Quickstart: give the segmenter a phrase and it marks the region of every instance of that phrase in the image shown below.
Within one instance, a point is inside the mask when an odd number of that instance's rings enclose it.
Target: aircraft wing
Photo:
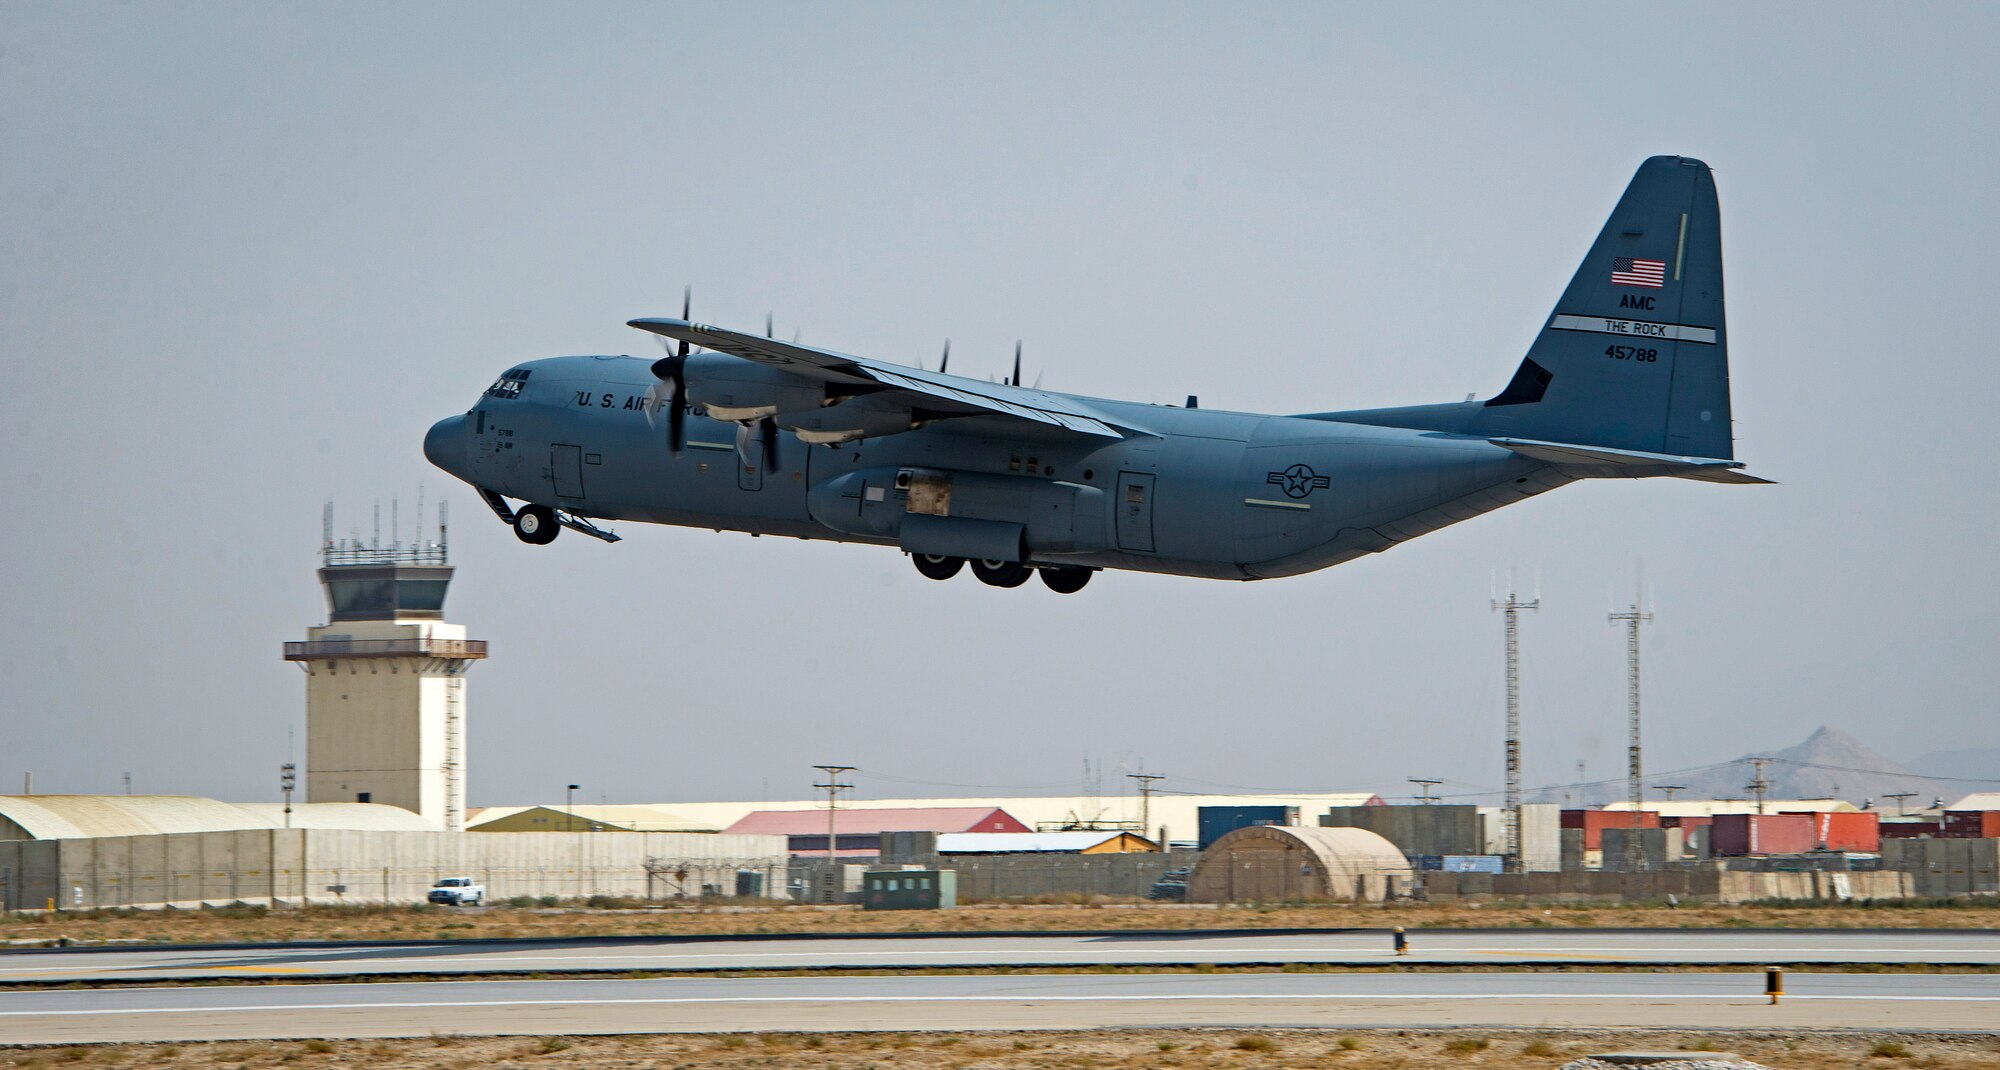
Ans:
[[[1745,463],[1728,459],[1691,457],[1508,438],[1494,438],[1487,441],[1523,456],[1546,462],[1577,476],[1623,478],[1666,476],[1722,483],[1745,484],[1769,484],[1775,482],[1740,471]]]
[[[814,379],[845,384],[873,384],[922,397],[921,404],[913,398],[911,406],[952,415],[1000,414],[1094,436],[1122,438],[1127,431],[1146,433],[1142,428],[1122,427],[1075,398],[1034,389],[987,382],[918,369],[678,319],[650,318],[628,321],[629,326]]]

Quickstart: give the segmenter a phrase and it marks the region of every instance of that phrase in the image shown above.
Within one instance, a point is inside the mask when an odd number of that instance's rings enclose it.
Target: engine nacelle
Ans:
[[[816,411],[827,401],[827,383],[752,361],[719,354],[697,354],[689,357],[684,373],[687,399],[714,419],[739,422],[755,420],[785,412]]]
[[[1101,489],[1059,480],[914,467],[862,469],[819,484],[808,493],[808,509],[816,521],[845,534],[895,540],[909,552],[1006,560],[1096,552],[1109,547],[1109,519]]]

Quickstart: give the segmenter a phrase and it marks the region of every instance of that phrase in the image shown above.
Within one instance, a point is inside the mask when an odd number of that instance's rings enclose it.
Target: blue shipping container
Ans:
[[[1205,850],[1223,836],[1239,828],[1263,825],[1296,825],[1298,820],[1298,807],[1274,805],[1253,806],[1203,806],[1198,808],[1198,830],[1199,848]]]
[[[1442,855],[1440,869],[1446,872],[1484,873],[1500,873],[1504,872],[1503,857],[1498,855]]]

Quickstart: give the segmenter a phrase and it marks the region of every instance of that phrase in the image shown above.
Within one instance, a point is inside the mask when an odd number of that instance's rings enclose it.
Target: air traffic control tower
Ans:
[[[358,537],[336,542],[332,536],[331,506],[327,507],[319,574],[329,605],[327,624],[309,628],[307,641],[284,643],[284,660],[298,663],[307,675],[306,802],[372,802],[404,807],[436,822],[447,831],[463,831],[465,818],[465,673],[473,662],[486,658],[486,642],[466,639],[466,628],[443,621],[443,603],[454,570],[448,563],[444,509],[441,503],[436,542],[382,543],[379,533],[365,545]]]

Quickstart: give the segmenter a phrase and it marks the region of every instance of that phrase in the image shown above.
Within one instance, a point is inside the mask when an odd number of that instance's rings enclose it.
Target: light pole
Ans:
[[[281,767],[281,790],[284,797],[284,812],[285,828],[290,829],[292,810],[291,800],[296,784],[296,763],[286,762]]]
[[[566,788],[565,819],[565,831],[574,831],[573,795],[581,786],[577,784],[568,784]]]

